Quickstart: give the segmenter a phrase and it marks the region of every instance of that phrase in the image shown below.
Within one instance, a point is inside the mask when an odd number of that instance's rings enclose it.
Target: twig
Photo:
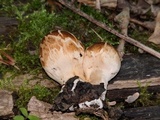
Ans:
[[[139,25],[152,31],[154,31],[155,26],[155,22],[154,21],[152,22],[142,22],[132,18],[130,18],[130,22],[132,22]]]
[[[85,18],[91,22],[102,28],[111,33],[117,36],[122,39],[123,39],[131,44],[132,44],[140,48],[156,57],[160,59],[160,53],[152,49],[137,41],[132,38],[129,37],[121,34],[115,30],[110,28],[111,27],[105,26],[107,25],[103,23],[96,20],[92,17],[81,11],[79,10],[81,9],[77,9],[72,5],[70,3],[63,0],[58,0],[61,4],[70,9],[74,12]]]

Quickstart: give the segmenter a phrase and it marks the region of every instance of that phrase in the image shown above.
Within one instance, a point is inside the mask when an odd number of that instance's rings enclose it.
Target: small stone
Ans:
[[[52,107],[52,105],[48,103],[41,101],[35,98],[37,97],[33,96],[30,100],[28,104],[28,111],[30,111],[30,114],[33,115],[37,116],[38,117],[42,120],[77,120],[79,119],[75,117],[75,113],[74,112],[68,113],[57,112],[55,111],[51,112],[50,110]]]
[[[6,117],[4,116],[10,117],[14,115],[13,110],[12,112],[13,106],[13,99],[11,93],[11,92],[4,90],[0,90],[0,116]]]

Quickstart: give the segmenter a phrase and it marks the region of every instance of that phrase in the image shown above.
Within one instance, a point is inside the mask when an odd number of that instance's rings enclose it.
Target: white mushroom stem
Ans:
[[[122,12],[117,15],[114,20],[119,23],[119,28],[121,29],[121,33],[127,36],[128,32],[128,26],[130,18],[130,11],[129,7],[125,7],[122,11]],[[123,57],[124,53],[124,48],[125,42],[122,38],[120,41],[120,43],[117,49],[121,58]]]
[[[160,11],[159,11],[156,18],[156,23],[155,28],[153,34],[149,37],[148,41],[152,42],[156,44],[160,44]]]

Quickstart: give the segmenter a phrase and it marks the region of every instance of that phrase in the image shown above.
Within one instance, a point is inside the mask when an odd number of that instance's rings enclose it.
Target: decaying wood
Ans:
[[[151,107],[146,107],[134,108],[126,109],[124,112],[124,116],[130,119],[134,120],[138,119],[136,120],[159,120],[160,118],[160,111],[159,113],[160,109],[160,106],[149,106]]]
[[[118,89],[108,90],[107,93],[107,98],[111,101],[121,102],[125,102],[125,99],[130,95],[132,95],[137,92],[141,92],[140,91],[139,87],[134,87],[136,88],[128,88]],[[156,85],[158,86],[148,86],[147,89],[149,93],[160,93],[160,85]]]
[[[96,20],[92,17],[83,12],[78,9],[77,9],[72,5],[68,2],[64,2],[63,0],[58,0],[61,4],[70,9],[74,12],[85,18],[91,22],[102,28],[111,33],[121,38],[122,39],[123,39],[128,42],[138,47],[151,54],[157,57],[158,58],[160,58],[160,53],[152,49],[137,41],[132,38],[129,37],[121,34],[117,31],[108,27],[109,26],[105,26],[107,25],[103,23]]]
[[[121,68],[119,72],[115,78],[111,80],[109,85],[108,88],[109,90],[118,89],[129,88],[133,88],[138,87],[138,81],[140,82],[142,86],[145,86],[147,83],[149,86],[153,86],[160,85],[160,60],[155,57],[154,57],[149,54],[140,54],[138,55],[125,55],[123,60],[122,63]]]
[[[142,86],[146,86],[148,83],[149,86],[153,86],[160,85],[160,77],[155,77],[157,78],[151,78],[140,80],[136,79],[138,80],[134,79],[126,80],[120,80],[113,82],[115,83],[109,84],[108,89],[109,90],[117,89],[132,88],[138,87],[138,83],[139,81]]]
[[[123,61],[122,60],[122,65],[120,71],[115,78],[110,81],[108,86],[107,97],[111,100],[122,100],[124,101],[127,97],[127,96],[131,95],[136,92],[140,92],[139,85],[139,83],[141,87],[144,86],[142,87],[148,86],[148,91],[151,93],[160,93],[160,60],[155,57],[154,57],[149,54],[140,54],[138,55],[125,55]]]

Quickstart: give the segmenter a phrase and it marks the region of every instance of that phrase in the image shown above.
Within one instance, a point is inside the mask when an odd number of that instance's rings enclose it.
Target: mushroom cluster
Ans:
[[[107,43],[101,42],[103,43],[97,43],[85,49],[82,44],[74,35],[70,33],[65,31],[58,30],[52,32],[46,36],[45,36],[40,45],[40,60],[43,68],[48,75],[62,86],[61,90],[57,97],[56,97],[54,101],[53,110],[60,111],[74,111],[78,109],[89,109],[87,108],[96,109],[101,109],[105,108],[105,104],[106,96],[108,81],[112,79],[118,72],[120,68],[121,64],[121,60],[118,53],[112,46]]]

